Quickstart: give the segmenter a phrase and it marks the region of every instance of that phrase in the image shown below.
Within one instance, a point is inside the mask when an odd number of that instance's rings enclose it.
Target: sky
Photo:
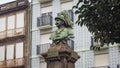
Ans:
[[[2,4],[13,1],[17,1],[15,0],[0,0],[0,4]],[[32,0],[28,0],[30,1]]]

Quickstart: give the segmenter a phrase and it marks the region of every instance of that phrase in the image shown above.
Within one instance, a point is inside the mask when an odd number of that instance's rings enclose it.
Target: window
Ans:
[[[67,10],[72,9],[73,3],[74,2],[69,2],[65,3],[63,3],[62,2],[61,7],[62,12],[63,10]]]
[[[7,45],[7,60],[12,59],[13,59],[14,55],[14,45]]]
[[[37,27],[42,26],[48,25],[52,25],[52,12],[47,12],[49,13],[45,13],[41,14],[41,17],[38,17],[37,20]]]
[[[24,27],[24,13],[18,13],[17,15],[17,19],[16,28]]]
[[[10,15],[3,17],[0,18],[0,39],[7,37],[12,37],[18,35],[23,35],[24,33],[24,22],[25,24],[24,20],[25,22],[24,12],[20,12],[12,15]],[[6,35],[6,33],[7,33],[7,34]]]
[[[0,18],[0,32],[1,32],[6,30],[6,18]]]
[[[8,24],[7,28],[8,32],[7,30],[7,36],[9,37],[14,36],[14,32],[15,24],[15,16],[13,15],[11,16],[9,16],[8,18],[8,22],[7,26]]]
[[[19,43],[16,43],[16,58],[22,58],[23,56],[23,42]]]
[[[19,13],[17,14],[17,18],[16,22],[17,20],[16,25],[16,35],[21,34],[23,34],[24,28],[23,29],[24,25],[24,13]]]
[[[45,34],[40,36],[42,37],[39,39],[41,39],[40,43],[41,41],[41,44],[51,43],[53,41],[49,40],[50,34]]]
[[[10,29],[14,29],[15,27],[15,16],[13,15],[11,16],[9,16],[8,19],[8,31]]]
[[[44,62],[40,62],[40,64],[41,68],[46,68],[47,66],[46,62],[42,61]]]
[[[71,20],[74,21],[74,17],[73,12],[72,10],[68,10],[69,15]]]
[[[5,36],[6,30],[5,32],[6,28],[6,18],[4,17],[5,18],[0,18],[0,38],[5,38]]]
[[[109,55],[107,54],[101,54],[99,55],[95,55],[95,64],[96,68],[98,66],[104,66],[109,65]]]
[[[23,58],[24,50],[24,46],[23,42],[18,42],[20,43],[16,43],[8,45],[0,46],[0,61],[4,61],[6,57],[7,60],[9,60],[14,59],[14,55],[15,57],[15,59],[20,58]],[[4,55],[6,54],[6,56]],[[5,49],[5,47],[6,47],[6,48]],[[5,52],[6,50],[6,53]]]
[[[47,13],[52,11],[52,6],[47,7],[41,8],[41,13],[44,14],[42,13]]]
[[[0,48],[0,61],[3,61],[5,56],[5,48],[6,47],[2,46]]]

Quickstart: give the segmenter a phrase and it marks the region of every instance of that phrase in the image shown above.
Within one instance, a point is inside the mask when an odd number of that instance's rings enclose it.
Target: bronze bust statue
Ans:
[[[73,30],[72,25],[73,27],[73,23],[70,19],[67,11],[66,10],[62,11],[55,19],[55,23],[56,21],[55,25],[56,25],[58,29],[51,34],[50,39],[54,42],[52,43],[57,44],[62,43],[67,44],[67,41],[73,38],[74,37],[73,34]]]

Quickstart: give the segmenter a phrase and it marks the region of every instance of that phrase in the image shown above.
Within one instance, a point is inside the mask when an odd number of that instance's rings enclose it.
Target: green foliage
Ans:
[[[106,42],[107,44],[112,43],[112,44],[115,43],[120,43],[120,0],[81,0],[83,1],[79,0],[79,2],[74,6],[72,7],[76,9],[75,14],[78,14],[78,20],[76,22],[77,24],[82,26],[85,25],[87,26],[89,31],[92,33],[93,33],[94,37],[95,42],[96,41],[100,41],[103,46]],[[78,5],[82,2],[83,3],[82,6],[80,6]]]

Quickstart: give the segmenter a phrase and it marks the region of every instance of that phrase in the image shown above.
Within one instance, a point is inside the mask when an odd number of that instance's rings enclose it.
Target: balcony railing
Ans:
[[[49,2],[53,0],[39,0],[41,4],[42,3]]]
[[[68,47],[69,45],[71,49],[74,50],[74,41],[72,40],[68,40],[67,44],[68,42]]]
[[[37,54],[39,54],[47,52],[51,45],[50,43],[45,43],[47,44],[43,44],[37,45]],[[73,51],[74,49],[74,41],[73,40],[69,40],[68,43],[68,44]]]
[[[52,12],[47,12],[49,13],[45,13],[41,14],[41,17],[38,17],[37,20],[37,27],[39,27],[41,29],[47,29],[52,27]]]
[[[72,10],[68,10],[68,14],[69,14],[71,20],[74,21],[74,14]]]
[[[0,61],[0,68],[11,68],[14,67],[12,68],[18,67],[22,67],[20,66],[24,67],[24,59],[23,58],[20,58],[16,59],[12,59],[4,61]]]
[[[120,68],[120,64],[119,65],[118,63],[117,68]]]
[[[42,16],[37,18],[37,26],[39,27],[46,26],[49,27],[47,26],[52,26],[52,16],[48,15],[44,16]]]
[[[22,27],[14,29],[8,29],[10,30],[0,32],[0,39],[3,39],[7,37],[12,37],[22,35],[24,35],[25,31],[24,33],[24,28]]]
[[[97,67],[91,67],[94,68],[111,68],[108,66],[99,66]]]
[[[50,47],[51,44],[49,43],[45,43],[47,44],[43,44],[37,45],[37,54],[39,54],[47,52]]]

